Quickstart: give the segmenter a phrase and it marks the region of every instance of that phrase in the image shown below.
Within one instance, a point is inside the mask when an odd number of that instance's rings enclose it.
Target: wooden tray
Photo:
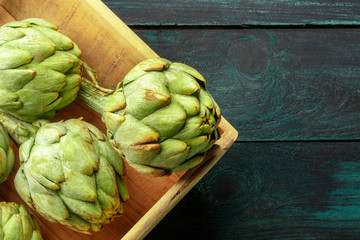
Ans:
[[[60,31],[76,42],[83,53],[82,59],[97,71],[99,78],[99,84],[108,88],[114,88],[127,72],[139,62],[145,59],[158,56],[110,10],[99,0],[0,0],[0,26],[9,21],[20,20],[33,17],[40,17],[58,26]],[[140,175],[127,166],[126,178],[131,198],[124,206],[124,215],[116,219],[113,223],[106,225],[102,231],[88,235],[75,232],[59,224],[51,223],[32,211],[37,217],[40,223],[44,239],[50,240],[57,239],[142,239],[182,198],[200,180],[231,146],[237,137],[237,131],[223,118],[220,125],[222,137],[210,151],[205,162],[199,166],[184,173],[174,174],[168,177],[152,178]],[[104,131],[105,127],[101,120],[99,115],[80,103],[75,102],[60,111],[53,121],[64,119],[79,117],[97,126]],[[15,191],[13,180],[18,164],[7,181],[0,185],[0,199],[7,201],[12,201],[24,204]]]

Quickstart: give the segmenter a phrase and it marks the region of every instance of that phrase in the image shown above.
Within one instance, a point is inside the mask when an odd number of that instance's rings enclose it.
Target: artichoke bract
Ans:
[[[20,196],[29,206],[33,208],[49,221],[61,223],[74,230],[88,234],[92,231],[98,231],[102,229],[103,225],[109,223],[123,213],[123,204],[129,197],[124,178],[125,171],[123,156],[119,150],[114,149],[105,135],[94,126],[80,119],[71,119],[54,123],[36,122],[32,125],[23,123],[9,124],[13,119],[4,115],[1,119],[5,127],[16,126],[8,131],[18,143],[23,142],[19,148],[20,166],[15,178],[15,187]],[[30,136],[28,140],[20,140],[24,136]],[[37,126],[36,132],[30,129]]]
[[[5,128],[0,124],[0,183],[4,182],[7,179],[13,168],[15,160],[15,157],[13,149],[11,146],[10,139],[8,134]]]
[[[133,68],[118,85],[116,91],[108,96],[101,110],[101,103],[92,103],[94,93],[90,93],[90,87],[86,86],[87,82],[83,83],[79,95],[79,99],[102,114],[102,120],[106,124],[108,136],[115,147],[119,148],[124,154],[129,165],[139,172],[151,176],[161,176],[176,172],[184,171],[197,165],[203,161],[206,153],[220,137],[218,128],[221,118],[220,109],[211,95],[206,89],[206,82],[203,76],[196,70],[184,64],[172,62],[162,58],[144,60]]]
[[[76,97],[82,77],[83,68],[86,67],[86,71],[92,72],[92,69],[79,59],[81,52],[75,43],[66,36],[57,31],[56,26],[42,19],[36,18],[33,18],[20,21],[11,22],[0,27],[0,111],[10,114],[25,121],[32,122],[41,118],[52,118],[58,110],[71,103]]]
[[[27,209],[23,206],[13,202],[0,202],[0,217],[1,215],[0,222],[0,239],[6,239],[29,240],[41,240],[43,239],[41,234],[39,225],[35,217],[29,213]]]

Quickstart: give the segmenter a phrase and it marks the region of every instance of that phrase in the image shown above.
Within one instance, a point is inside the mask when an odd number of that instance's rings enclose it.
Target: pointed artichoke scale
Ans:
[[[87,234],[90,234],[91,225],[90,223],[79,216],[75,214],[70,212],[70,215],[67,221],[65,221],[61,222],[61,223],[70,228],[76,231]]]
[[[66,51],[66,53],[71,54],[78,57],[79,58],[80,58],[82,53],[80,49],[79,48],[76,43],[73,42],[73,47],[70,49]],[[81,60],[78,62],[79,66],[79,67],[83,67],[82,66],[86,67],[88,65],[84,62],[81,61]],[[95,72],[94,69],[93,72]],[[82,68],[78,68],[80,69]],[[78,73],[80,73],[79,71]]]
[[[185,110],[188,118],[189,117],[194,116],[198,114],[200,110],[200,104],[198,98],[192,95],[187,95],[177,94],[173,93],[172,95],[171,93],[172,101],[174,100],[181,104]]]
[[[73,134],[69,134],[62,137],[62,140],[59,145],[59,150],[62,157],[62,162],[64,167],[75,170],[82,174],[90,176],[99,168],[99,162],[96,150],[92,144],[83,140],[79,135]],[[67,172],[64,172],[66,176]]]
[[[106,139],[105,135],[96,127],[93,125],[85,121],[81,121],[81,122],[85,127],[86,125],[86,127],[89,132],[91,136],[91,139],[94,139],[94,137],[98,140],[103,141],[107,140]],[[77,121],[79,120],[80,122],[80,119],[77,119]]]
[[[143,61],[130,70],[125,77],[118,87],[118,88],[127,84],[139,78],[144,75],[148,72],[153,71],[161,71],[165,68],[168,68],[171,62],[163,58],[151,58],[153,59],[148,59]]]
[[[171,137],[175,135],[184,125],[186,118],[186,113],[182,105],[175,101],[171,101],[170,104],[165,107],[160,109],[149,115],[141,120],[142,123],[150,127],[160,134],[160,137]]]
[[[142,123],[130,114],[127,114],[124,121],[117,130],[114,136],[114,140],[119,143],[122,149],[130,146],[134,146],[144,144],[155,142],[160,138],[159,134],[151,128]],[[134,129],[136,129],[137,134],[134,134]]]
[[[7,69],[5,70],[0,70],[0,85],[2,89],[7,89],[12,91],[16,91],[21,89],[22,88],[28,83],[36,76],[36,72],[30,69]]]
[[[31,218],[19,214],[21,222],[21,227],[22,233],[25,239],[29,239],[32,238],[33,230],[33,226],[31,220]]]
[[[47,111],[50,111],[62,101],[62,99],[57,97],[59,97],[59,96],[58,92],[47,92],[41,93],[36,90],[22,89],[18,91],[17,92],[19,99],[18,99],[23,105],[23,107],[16,112],[17,114],[22,115],[36,115],[41,114]],[[34,96],[38,96],[35,99]]]
[[[164,74],[157,72],[151,72],[147,74],[125,86],[124,87],[124,95],[126,99],[126,112],[132,115],[138,119],[141,119],[159,109],[167,105],[170,101],[171,97],[167,87],[167,83]]]
[[[29,168],[28,172],[31,172],[32,176],[37,183],[38,184],[39,184],[43,187],[47,189],[56,190],[60,189],[60,184],[57,184],[59,183],[53,181],[35,170],[37,170],[36,166],[30,165],[30,170]]]
[[[100,218],[102,214],[102,211],[100,205],[98,201],[93,202],[89,202],[77,200],[70,197],[68,197],[61,193],[59,193],[59,195],[68,209],[82,218],[88,221],[93,219]]]
[[[40,229],[33,231],[31,240],[43,240],[43,238],[41,234]]]
[[[49,57],[42,61],[39,65],[39,67],[46,68],[54,70],[58,72],[65,73],[75,65],[77,65],[77,61],[78,61],[77,57],[62,51],[56,51],[55,54]]]
[[[4,226],[10,219],[13,215],[18,213],[18,206],[17,206],[14,204],[7,205],[2,202],[1,207],[1,226]]]
[[[198,116],[194,116],[194,117],[187,118],[187,119],[183,128],[174,136],[171,138],[184,140],[186,139],[190,139],[193,138],[197,136],[203,131],[203,127],[204,119]]]
[[[201,89],[199,93],[199,99],[201,103],[205,105],[208,109],[213,109],[214,107],[214,103],[213,99],[208,91],[206,90],[202,87],[201,88]]]
[[[96,173],[96,189],[100,189],[110,196],[115,196],[117,193],[117,188],[116,175],[114,170],[106,158],[100,157],[100,165],[99,169]]]
[[[49,40],[46,36],[39,33],[35,30],[31,28],[25,28],[21,30],[24,32],[26,36],[22,38],[3,44],[2,47],[9,46],[13,46],[11,47],[22,49],[27,51],[34,56],[33,62],[35,63],[39,63],[48,57],[54,54],[56,49],[56,47],[51,40]]]
[[[6,237],[6,239],[18,239],[20,235],[21,236],[24,236],[25,234],[23,231],[22,226],[23,228],[22,224],[21,215],[17,214],[16,215],[12,215],[8,220],[2,227],[4,234]],[[28,235],[27,237],[29,237]]]
[[[34,145],[31,149],[31,154],[28,161],[31,161],[30,169],[36,173],[34,177],[38,175],[45,179],[46,182],[50,182],[48,188],[55,190],[60,189],[60,184],[58,183],[65,181],[65,178],[63,170],[61,166],[61,160],[59,159],[59,155],[57,149],[55,149],[50,145]],[[27,151],[27,149],[24,150]],[[40,181],[40,179],[37,180]],[[25,144],[21,145],[22,146]],[[20,149],[23,150],[25,149]]]
[[[120,195],[123,201],[127,201],[131,198],[130,197],[127,187],[126,183],[124,179],[119,177],[118,175],[117,177],[117,184]]]
[[[0,96],[1,94],[0,102],[0,106],[3,110],[8,111],[20,109],[23,105],[21,101],[19,101],[19,96],[15,93],[13,93],[9,91],[0,89]]]
[[[88,176],[80,173],[75,170],[66,170],[66,177],[67,175],[66,181],[64,181],[61,185],[61,187],[60,192],[64,195],[74,199],[91,202],[95,202],[97,198],[96,187],[96,182],[95,177],[94,175]]]
[[[15,28],[3,26],[4,27],[0,27],[0,46],[5,43],[11,41],[24,37],[25,35],[24,33],[20,31]]]
[[[79,88],[79,86],[82,81],[81,75],[77,74],[66,74],[66,83],[64,87],[62,88],[60,92],[64,92],[65,93],[66,91],[70,91],[70,90],[75,88]]]
[[[61,90],[62,88],[66,83],[66,76],[63,74],[56,71],[54,71],[50,69],[44,69],[42,68],[37,70],[35,78],[34,78],[28,83],[23,86],[23,89],[36,90],[40,91],[41,92],[57,92]]]
[[[59,98],[63,99],[61,101],[61,102],[52,108],[53,110],[57,111],[63,108],[71,103],[76,99],[78,91],[79,91],[80,87],[78,86],[75,87],[70,89],[65,89],[67,90],[61,89],[63,90],[59,92]]]
[[[170,92],[173,93],[181,94],[190,95],[196,92],[200,91],[200,86],[197,80],[193,77],[185,72],[180,71],[176,69],[174,69],[170,67],[170,68],[165,71],[164,72],[165,75],[168,83],[168,87]]]
[[[21,215],[31,218],[31,219],[34,225],[32,226],[35,228],[39,227],[38,226],[35,222],[37,222],[33,220],[32,216],[28,211],[23,205],[19,205],[19,210],[18,210]]]
[[[45,27],[50,28],[56,30],[57,30],[57,26],[54,25],[50,23],[43,19],[39,18],[27,18],[29,19],[25,19],[20,22],[27,23],[29,23],[31,25],[36,25]]]
[[[13,147],[9,147],[7,152],[6,161],[6,162],[2,164],[4,168],[5,169],[1,171],[0,179],[0,183],[4,182],[8,177],[12,170],[15,162],[15,154],[12,148]],[[0,158],[0,161],[5,161],[5,159],[1,160]]]
[[[2,26],[2,27],[6,26],[4,27],[20,28],[26,28],[31,27],[31,24],[26,22],[27,21],[14,21],[7,23]]]
[[[73,133],[75,134],[85,141],[90,143],[93,142],[93,139],[88,128],[88,124],[87,124],[83,121],[80,119],[69,119],[65,121],[63,123],[69,133]]]
[[[165,176],[170,174],[172,173],[166,170],[161,168],[157,168],[140,164],[136,164],[136,163],[129,161],[128,160],[129,165],[135,170],[141,174],[143,174],[147,176],[156,177]]]
[[[127,147],[122,149],[126,158],[126,160],[139,164],[143,164],[147,165],[148,164],[159,155],[160,149],[161,149],[160,144],[156,143],[152,144],[143,144],[132,146]]]
[[[108,100],[105,106],[104,111],[105,112],[115,112],[123,109],[126,107],[126,103],[124,94],[122,89],[119,89],[113,93]]]
[[[108,140],[103,141],[99,142],[100,153],[102,157],[106,158],[106,160],[119,175],[123,175],[125,172],[125,168],[123,159],[124,157],[122,153],[119,149],[113,148],[113,147]]]
[[[38,129],[35,140],[36,144],[51,144],[60,142],[60,137],[66,135],[67,131],[67,130],[61,122],[56,122],[58,123],[50,123],[45,125]]]
[[[0,70],[6,69],[10,69],[18,67],[31,62],[33,60],[34,56],[29,52],[25,50],[10,46],[5,46],[5,43],[4,45],[0,47]]]
[[[2,149],[7,150],[10,146],[10,139],[9,139],[7,131],[1,123],[0,125],[0,148],[4,148]]]
[[[27,203],[29,206],[33,207],[32,204],[32,200],[29,185],[26,177],[23,171],[23,165],[21,165],[19,170],[18,171],[15,176],[14,183],[16,190],[19,195],[23,201]]]
[[[73,48],[74,44],[68,37],[55,30],[54,29],[42,26],[33,26],[32,28],[47,36],[55,45],[57,50],[64,51],[69,50]]]
[[[1,177],[4,173],[5,174],[7,166],[7,154],[4,149],[0,147],[0,164],[1,162],[0,167],[0,175]]]
[[[62,99],[61,103],[60,103],[53,109],[55,110],[59,110],[64,107],[68,105],[74,101],[80,88],[80,84],[82,80],[81,76],[78,74],[67,74],[66,77],[65,82],[66,82],[59,92],[59,95]]]
[[[112,218],[115,212],[120,209],[121,202],[118,193],[114,198],[114,195],[109,195],[102,190],[103,189],[98,189],[97,192],[98,197],[97,198],[99,202],[104,215],[105,215],[105,218]]]
[[[107,194],[100,189],[98,189],[98,200],[101,207],[104,218],[103,222],[100,223],[105,224],[112,222],[113,218],[118,216],[122,214],[123,213],[123,209],[122,202],[121,202],[119,194],[116,194],[116,196],[112,196]],[[102,225],[99,224],[100,230],[101,230]],[[99,230],[94,230],[97,231]]]
[[[55,220],[61,222],[67,221],[69,217],[69,212],[64,204],[62,200],[58,195],[57,193],[50,191],[46,194],[36,193],[38,192],[32,192],[31,197],[32,195],[32,204],[36,206],[35,207],[44,217],[50,221],[54,221]]]
[[[104,112],[103,117],[102,115],[102,120],[106,125],[107,130],[113,134],[116,133],[117,130],[125,120],[125,116],[108,112]]]
[[[209,143],[211,138],[210,137],[205,135],[206,136],[199,136],[191,139],[185,140],[184,141],[190,148],[190,150],[188,158],[190,158],[202,151],[202,150],[206,148]]]
[[[163,168],[169,170],[178,166],[188,158],[190,148],[185,142],[178,140],[172,139],[168,139],[160,143],[161,149],[161,151],[159,155],[152,161],[148,164],[148,165],[159,168]]]
[[[198,165],[205,160],[205,155],[198,155],[184,162],[184,163],[177,167],[171,170],[174,172],[181,172],[189,169],[194,167]]]
[[[220,121],[221,117],[221,110],[217,103],[216,102],[211,94],[209,94],[209,95],[213,102],[214,106],[213,110],[213,114],[215,118],[217,121],[218,122]]]
[[[146,60],[145,60],[138,64],[137,67],[142,70],[147,72],[152,71],[161,71],[169,67],[171,63],[169,60],[162,58],[154,58]]]
[[[185,64],[181,63],[173,62],[169,68],[171,68],[176,69],[187,73],[194,77],[202,82],[205,88],[206,88],[206,81],[205,79],[198,71],[191,67]]]

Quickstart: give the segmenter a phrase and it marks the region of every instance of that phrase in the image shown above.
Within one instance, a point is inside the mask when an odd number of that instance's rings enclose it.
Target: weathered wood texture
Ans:
[[[340,24],[355,25],[360,25],[360,2],[355,0],[338,1],[328,0],[253,0],[223,0],[219,1],[211,0],[181,0],[167,1],[163,0],[151,1],[147,0],[131,1],[103,0],[103,2],[130,26],[135,26],[139,25],[148,26],[187,26],[191,25],[200,26],[218,25],[227,26],[274,26],[291,25],[295,26],[314,25],[336,25]]]
[[[360,142],[289,142],[279,143],[266,142],[260,143],[237,143],[228,151],[224,157],[189,193],[145,239],[206,239],[211,240],[268,239],[359,239],[360,233],[360,177]]]
[[[211,29],[187,29],[149,30],[145,29],[135,31],[149,46],[161,56],[176,61],[185,62],[202,72],[207,80],[209,90],[214,96],[228,120],[239,132],[238,140],[243,141],[270,140],[303,140],[360,139],[360,126],[359,122],[360,102],[360,32],[356,29],[253,29],[249,30]]]

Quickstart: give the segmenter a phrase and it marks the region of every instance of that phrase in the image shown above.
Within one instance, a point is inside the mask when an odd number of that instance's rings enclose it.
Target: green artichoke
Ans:
[[[11,146],[10,139],[7,132],[5,128],[0,124],[0,183],[4,182],[8,177],[13,168],[15,160],[15,157],[14,152]]]
[[[1,223],[0,232],[0,239],[16,240],[41,240],[43,239],[41,234],[39,225],[35,217],[29,213],[27,209],[23,206],[13,202],[0,202],[0,212],[1,220],[0,225]]]
[[[94,93],[89,86],[88,82],[84,81],[78,97],[81,101],[103,114],[102,118],[107,128],[108,136],[115,147],[119,148],[124,154],[129,165],[139,172],[151,176],[162,176],[175,172],[184,171],[197,165],[203,161],[206,153],[220,137],[218,128],[221,118],[220,109],[206,88],[206,81],[198,71],[184,64],[171,62],[162,58],[155,58],[143,61],[133,68],[118,85],[116,91],[105,100],[100,97],[96,98]]]
[[[84,233],[101,230],[103,225],[110,222],[116,217],[121,215],[123,211],[123,204],[129,197],[123,177],[125,173],[123,158],[121,152],[113,148],[106,136],[94,126],[80,119],[71,119],[64,121],[52,123],[36,122],[32,125],[24,123],[8,123],[14,119],[4,116],[0,118],[6,127],[13,126],[9,131],[17,142],[21,143],[24,136],[29,136],[29,139],[22,143],[19,149],[20,160],[21,164],[15,178],[15,187],[20,196],[28,205],[36,210],[49,221],[61,223],[74,230]],[[37,131],[31,130],[36,126],[38,127]]]
[[[51,118],[60,109],[72,102],[76,97],[82,77],[82,72],[84,68],[93,77],[94,71],[79,59],[81,52],[74,42],[64,35],[57,31],[57,27],[42,19],[32,18],[26,20],[11,22],[0,27],[0,111],[10,114],[25,121],[32,122],[41,118]]]

